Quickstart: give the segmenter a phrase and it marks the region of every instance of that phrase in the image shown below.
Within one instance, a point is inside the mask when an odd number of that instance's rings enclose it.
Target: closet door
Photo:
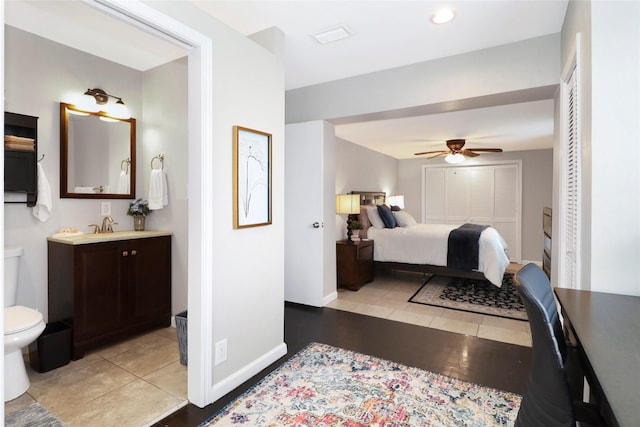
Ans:
[[[459,225],[466,223],[485,224],[494,227],[502,236],[507,243],[509,256],[512,261],[521,262],[521,224],[520,220],[521,190],[520,163],[464,167],[456,166],[425,166],[423,173],[424,204],[423,223],[441,223]]]

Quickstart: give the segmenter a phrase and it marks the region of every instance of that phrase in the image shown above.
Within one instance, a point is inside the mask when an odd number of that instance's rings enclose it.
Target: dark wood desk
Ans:
[[[565,333],[572,342],[577,345],[584,374],[590,386],[593,399],[600,405],[603,416],[610,426],[640,426],[640,297],[556,288],[555,293],[560,303],[564,320]]]

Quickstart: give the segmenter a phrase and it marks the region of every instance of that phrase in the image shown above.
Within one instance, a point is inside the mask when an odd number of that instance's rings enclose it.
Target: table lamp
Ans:
[[[343,195],[336,195],[336,213],[341,214],[348,214],[347,225],[347,240],[349,243],[353,243],[352,237],[351,221],[352,223],[352,215],[360,213],[360,196],[357,194],[347,194]]]

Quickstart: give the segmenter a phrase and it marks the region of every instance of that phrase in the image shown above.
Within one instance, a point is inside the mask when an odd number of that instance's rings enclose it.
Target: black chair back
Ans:
[[[521,404],[515,426],[520,427],[536,427],[575,426],[575,416],[564,367],[566,356],[566,347],[557,309],[550,282],[542,270],[536,264],[528,264],[516,273],[516,287],[521,296],[526,309],[531,328],[533,356],[529,382]]]

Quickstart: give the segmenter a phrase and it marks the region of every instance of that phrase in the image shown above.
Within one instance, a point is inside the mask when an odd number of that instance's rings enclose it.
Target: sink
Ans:
[[[132,230],[126,230],[122,231],[117,231],[110,233],[86,234],[64,237],[50,236],[48,240],[74,245],[121,240],[127,240],[152,237],[172,235],[171,232],[155,230],[136,231]]]

